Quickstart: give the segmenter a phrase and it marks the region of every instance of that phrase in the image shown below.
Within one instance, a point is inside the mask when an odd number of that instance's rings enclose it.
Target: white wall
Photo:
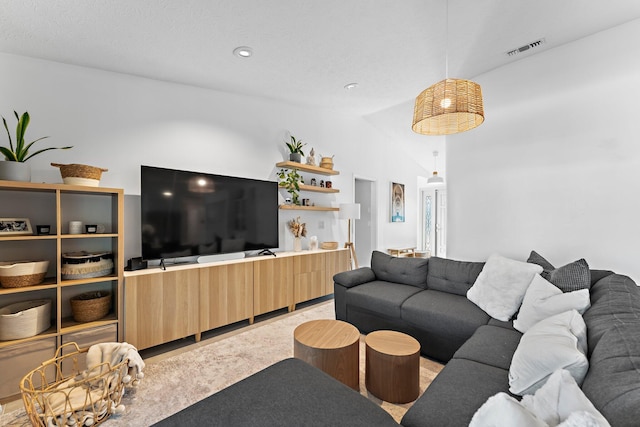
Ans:
[[[494,252],[525,261],[533,248],[558,267],[583,256],[592,268],[610,269],[630,276],[640,283],[640,264],[638,260],[640,195],[640,47],[640,20],[636,21],[521,60],[475,78],[484,87],[486,122],[477,129],[447,138],[447,166],[449,213],[449,254],[450,258],[482,260]]]
[[[309,144],[306,149],[315,148],[316,154],[335,155],[334,164],[341,174],[330,179],[341,192],[336,195],[304,194],[319,203],[335,205],[353,200],[352,177],[356,174],[376,177],[379,181],[379,216],[384,222],[378,225],[379,245],[383,248],[415,242],[416,215],[409,215],[405,224],[390,224],[388,218],[389,180],[405,183],[407,190],[407,212],[415,212],[416,176],[428,174],[391,140],[359,118],[328,111],[289,105],[266,99],[232,94],[5,54],[0,54],[0,89],[1,97],[0,114],[13,123],[13,110],[30,112],[32,120],[27,136],[33,138],[49,134],[51,138],[39,143],[38,147],[74,145],[72,150],[47,152],[31,160],[32,180],[36,182],[61,182],[59,170],[50,166],[50,162],[87,164],[110,169],[103,176],[101,186],[124,188],[126,196],[126,258],[139,255],[139,168],[140,164],[261,179],[277,180],[275,163],[286,158],[282,136],[286,128]],[[309,235],[317,235],[320,240],[346,240],[347,222],[338,220],[336,213],[280,212],[281,248],[292,250],[292,238],[283,223],[298,214],[308,223]],[[6,137],[0,137],[0,144],[7,144]]]

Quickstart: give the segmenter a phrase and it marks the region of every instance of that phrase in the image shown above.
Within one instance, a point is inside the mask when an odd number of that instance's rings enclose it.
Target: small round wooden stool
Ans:
[[[360,334],[357,328],[346,322],[336,320],[325,319],[306,322],[298,326],[294,331],[294,356],[320,369],[355,390],[359,390],[359,344]]]
[[[391,403],[406,403],[416,400],[420,392],[420,345],[418,341],[409,335],[394,331],[383,330],[372,332],[365,337],[366,349],[366,363],[365,376],[366,388],[375,396],[384,401]]]

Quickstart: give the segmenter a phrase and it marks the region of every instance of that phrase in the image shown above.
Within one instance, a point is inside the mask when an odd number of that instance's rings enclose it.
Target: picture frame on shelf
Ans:
[[[6,236],[25,235],[33,235],[33,230],[29,218],[0,218],[0,237]]]
[[[405,222],[405,195],[404,184],[392,182],[391,185],[390,203],[391,215],[391,222]]]

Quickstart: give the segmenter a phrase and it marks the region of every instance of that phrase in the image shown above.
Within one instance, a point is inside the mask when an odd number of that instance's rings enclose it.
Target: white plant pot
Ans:
[[[10,161],[5,161],[0,161],[0,180],[17,181],[31,182],[31,169],[29,163]]]

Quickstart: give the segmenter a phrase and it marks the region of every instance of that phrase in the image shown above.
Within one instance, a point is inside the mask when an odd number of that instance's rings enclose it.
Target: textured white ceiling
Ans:
[[[298,104],[331,108],[367,115],[385,111],[410,102],[423,88],[445,77],[445,54],[448,50],[449,77],[471,78],[496,67],[640,17],[640,0],[450,0],[447,31],[446,0],[17,0],[0,0],[0,51],[225,91],[262,96]],[[511,58],[504,52],[544,37],[547,41],[540,49]],[[252,46],[255,56],[243,60],[232,55],[232,50],[239,45]],[[345,92],[343,85],[358,81],[358,89]]]

